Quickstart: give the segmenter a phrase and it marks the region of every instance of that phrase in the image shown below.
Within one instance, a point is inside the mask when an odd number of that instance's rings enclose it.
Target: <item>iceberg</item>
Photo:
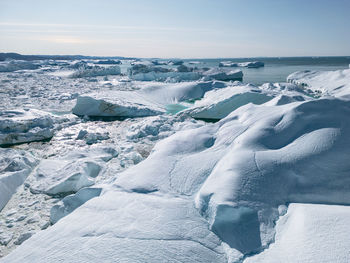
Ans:
[[[140,117],[157,115],[166,113],[164,112],[166,111],[159,106],[155,104],[150,102],[139,94],[135,92],[121,91],[112,91],[114,92],[102,93],[94,93],[90,94],[82,95],[77,98],[76,104],[72,110],[73,114],[80,116],[85,116],[118,117]]]
[[[4,146],[16,144],[29,142],[38,141],[49,139],[53,136],[54,132],[54,116],[49,113],[44,112],[39,110],[31,109],[17,109],[13,110],[8,110],[0,111],[0,146]]]
[[[230,61],[223,61],[219,63],[219,67],[242,67],[253,68],[257,68],[264,67],[264,63],[259,61],[247,62],[238,63]]]
[[[264,67],[264,63],[259,61],[255,61],[251,62],[248,62],[238,63],[238,66],[242,67],[253,68],[257,68]]]
[[[233,70],[229,71],[218,68],[213,68],[203,72],[203,76],[207,79],[212,79],[222,81],[242,81],[243,77],[243,74],[241,70]]]

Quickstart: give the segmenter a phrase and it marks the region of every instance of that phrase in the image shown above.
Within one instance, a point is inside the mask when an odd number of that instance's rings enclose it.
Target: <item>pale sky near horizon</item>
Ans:
[[[105,56],[207,58],[222,57],[291,56],[323,56],[350,55],[350,0],[185,0],[117,0],[111,1],[97,0],[0,0],[0,52],[16,52],[24,54],[75,54]]]

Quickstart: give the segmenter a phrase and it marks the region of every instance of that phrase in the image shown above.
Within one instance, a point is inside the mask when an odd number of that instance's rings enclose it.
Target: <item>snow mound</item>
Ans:
[[[88,152],[79,152],[79,151],[70,153],[66,156],[46,159],[42,160],[31,176],[27,180],[25,184],[29,186],[32,193],[44,193],[50,195],[66,195],[73,192],[77,192],[79,189],[90,186],[94,184],[94,180],[99,174],[103,167],[103,163],[117,156],[117,153],[114,149],[106,147],[108,148],[96,148]]]
[[[249,103],[260,104],[264,103],[272,99],[272,94],[270,95],[262,92],[262,90],[250,85],[244,86],[233,86],[220,89],[213,90],[206,93],[203,99],[195,102],[194,106],[188,109],[181,112],[181,114],[189,115],[194,118],[201,119],[211,119],[216,120],[221,119],[225,117],[230,113],[236,109],[240,107]]]
[[[327,96],[327,95],[339,97],[341,96],[350,97],[350,69],[344,69],[346,70],[326,71],[301,71],[290,74],[287,78],[287,81],[299,85],[305,89],[309,89],[319,96],[323,95]]]
[[[243,77],[243,72],[240,70],[233,70],[229,71],[219,68],[213,68],[203,72],[203,76],[207,79],[213,80],[211,79],[222,81],[242,81]]]
[[[302,102],[296,102],[278,106],[258,105],[248,104],[238,109],[219,122],[196,129],[179,132],[157,144],[152,153],[146,160],[119,175],[115,183],[119,187],[128,191],[147,193],[157,191],[180,195],[196,195],[196,205],[203,217],[207,219],[212,230],[231,247],[245,254],[259,251],[273,240],[274,232],[273,226],[278,217],[278,205],[290,202],[301,202],[349,204],[350,200],[347,172],[350,168],[348,164],[350,139],[347,135],[350,130],[350,123],[347,117],[350,112],[350,106],[347,101],[336,99],[324,99]]]
[[[115,75],[119,75],[121,74],[121,70],[119,66],[103,67],[97,66],[93,66],[95,67],[84,67],[77,69],[79,70],[75,72],[70,75],[71,78],[76,78],[95,77],[100,76]]]
[[[28,142],[46,140],[44,139],[49,139],[53,136],[54,126],[54,116],[48,113],[39,110],[31,109],[17,109],[15,110],[10,110],[0,111],[0,146],[9,145]]]
[[[21,150],[9,149],[4,149],[0,148],[0,197],[0,211],[1,211],[19,186],[23,184],[23,183],[26,178],[37,164],[37,160],[29,153]]]
[[[40,68],[40,66],[31,62],[25,61],[21,61],[15,60],[17,61],[1,62],[0,65],[0,72],[14,72],[20,70],[34,70]]]
[[[248,258],[243,262],[250,263],[257,262],[261,263],[300,262],[321,263],[332,262],[350,262],[350,255],[349,251],[350,243],[348,220],[350,216],[350,208],[347,206],[308,204],[297,204],[293,203],[288,206],[288,213],[277,222],[275,242],[266,250],[260,254]]]

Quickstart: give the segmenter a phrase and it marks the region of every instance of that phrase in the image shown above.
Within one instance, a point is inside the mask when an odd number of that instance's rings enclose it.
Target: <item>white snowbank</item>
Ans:
[[[44,193],[50,195],[60,195],[75,192],[84,187],[90,186],[94,184],[94,180],[99,174],[103,167],[103,163],[117,156],[117,153],[114,149],[106,147],[108,148],[95,148],[87,152],[83,152],[79,151],[70,153],[66,156],[46,159],[42,160],[31,176],[26,180],[26,185],[30,186],[31,193]]]
[[[37,160],[33,156],[33,155],[25,151],[12,149],[4,149],[0,148],[0,212],[6,204],[10,199],[15,192],[18,186],[22,185],[27,176],[28,176],[37,163]]]
[[[301,71],[290,74],[287,78],[288,81],[299,85],[306,89],[310,89],[316,93],[314,94],[320,96],[323,95],[329,95],[338,97],[343,96],[350,97],[350,69],[344,69],[346,70],[326,71]]]
[[[307,204],[293,204],[289,204],[288,213],[277,222],[275,242],[270,247],[260,254],[248,258],[243,262],[250,263],[256,262],[261,263],[300,262],[317,263],[325,263],[332,262],[337,263],[350,262],[350,254],[349,250],[350,244],[349,226],[350,208],[346,206]]]
[[[43,140],[51,138],[53,136],[54,124],[54,118],[51,114],[39,110],[31,109],[18,109],[12,110],[0,111],[0,145],[8,145]]]

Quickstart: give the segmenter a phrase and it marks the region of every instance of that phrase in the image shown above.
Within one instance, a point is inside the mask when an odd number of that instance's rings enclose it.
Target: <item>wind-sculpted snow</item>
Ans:
[[[278,217],[277,206],[289,202],[312,202],[342,204],[350,202],[347,171],[350,167],[346,160],[350,157],[348,132],[350,128],[350,124],[346,117],[350,112],[350,106],[347,101],[327,99],[322,100],[290,103],[282,106],[246,105],[235,111],[218,123],[200,128],[178,133],[156,145],[153,154],[145,161],[121,174],[115,183],[124,190],[146,193],[157,191],[185,195],[196,195],[196,206],[209,223],[213,231],[232,247],[244,253],[258,252],[273,240],[273,230],[274,222]]]
[[[327,95],[339,97],[342,96],[350,97],[350,69],[344,69],[346,70],[328,71],[301,71],[290,74],[287,78],[288,81],[299,85],[311,90],[318,96],[322,96]]]
[[[37,161],[32,154],[21,150],[9,149],[4,149],[0,148],[0,208],[0,212],[6,204],[19,186],[23,183],[26,178],[37,164]]]
[[[42,111],[31,109],[16,109],[14,110],[10,110],[0,111],[0,146],[7,145],[43,140],[51,138],[53,136],[54,124],[54,116],[48,113]]]
[[[175,262],[226,262],[226,256],[216,235],[209,231],[206,221],[197,212],[190,199],[175,197],[166,197],[116,191],[110,191],[99,197],[92,199],[69,215],[61,220],[49,229],[34,236],[18,248],[15,252],[4,258],[1,262],[55,262],[59,261],[70,262]]]

